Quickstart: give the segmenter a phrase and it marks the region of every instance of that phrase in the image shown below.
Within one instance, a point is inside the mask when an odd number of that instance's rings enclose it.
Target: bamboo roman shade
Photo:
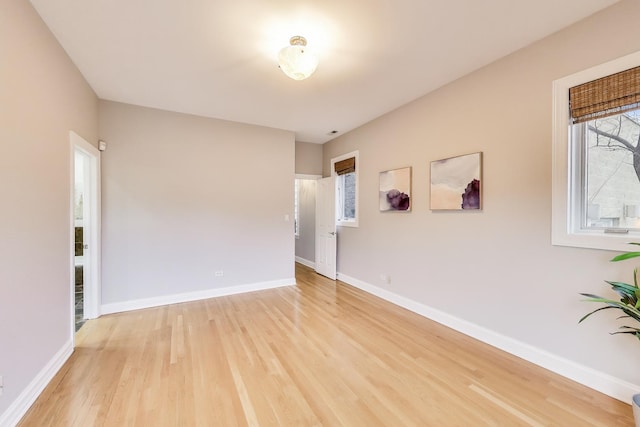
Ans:
[[[350,157],[352,158],[345,159],[335,163],[334,168],[337,175],[343,175],[349,173],[355,172],[356,168],[355,157]]]
[[[617,114],[640,107],[640,66],[570,88],[569,90],[571,119],[572,123],[580,123]]]

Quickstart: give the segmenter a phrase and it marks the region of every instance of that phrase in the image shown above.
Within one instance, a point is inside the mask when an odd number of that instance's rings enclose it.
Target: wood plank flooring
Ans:
[[[454,426],[634,426],[630,406],[589,389],[339,282],[331,281],[300,265],[296,265],[297,286],[105,316],[86,323],[78,334],[74,353],[26,415],[19,426]]]

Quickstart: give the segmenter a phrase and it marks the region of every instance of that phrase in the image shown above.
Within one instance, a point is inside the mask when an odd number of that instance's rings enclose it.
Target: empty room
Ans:
[[[2,0],[0,16],[0,426],[640,426],[640,374],[626,370],[640,358],[640,296],[635,269],[640,263],[640,39],[637,35],[639,0],[444,1],[194,1]]]

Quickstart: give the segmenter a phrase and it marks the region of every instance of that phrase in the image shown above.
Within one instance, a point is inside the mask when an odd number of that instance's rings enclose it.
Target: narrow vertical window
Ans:
[[[332,159],[332,166],[333,174],[336,178],[336,219],[338,225],[356,227],[358,226],[358,174],[357,170],[358,166],[358,152],[353,152],[336,158]]]

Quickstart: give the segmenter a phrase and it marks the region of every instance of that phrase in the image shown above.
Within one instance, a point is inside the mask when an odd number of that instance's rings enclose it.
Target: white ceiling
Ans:
[[[297,141],[322,143],[334,138],[329,132],[338,129],[340,135],[466,74],[616,2],[611,0],[303,0],[30,0],[99,97],[103,99],[295,131]],[[303,35],[320,56],[320,64],[315,74],[305,81],[292,81],[278,69],[275,57],[292,35]]]

